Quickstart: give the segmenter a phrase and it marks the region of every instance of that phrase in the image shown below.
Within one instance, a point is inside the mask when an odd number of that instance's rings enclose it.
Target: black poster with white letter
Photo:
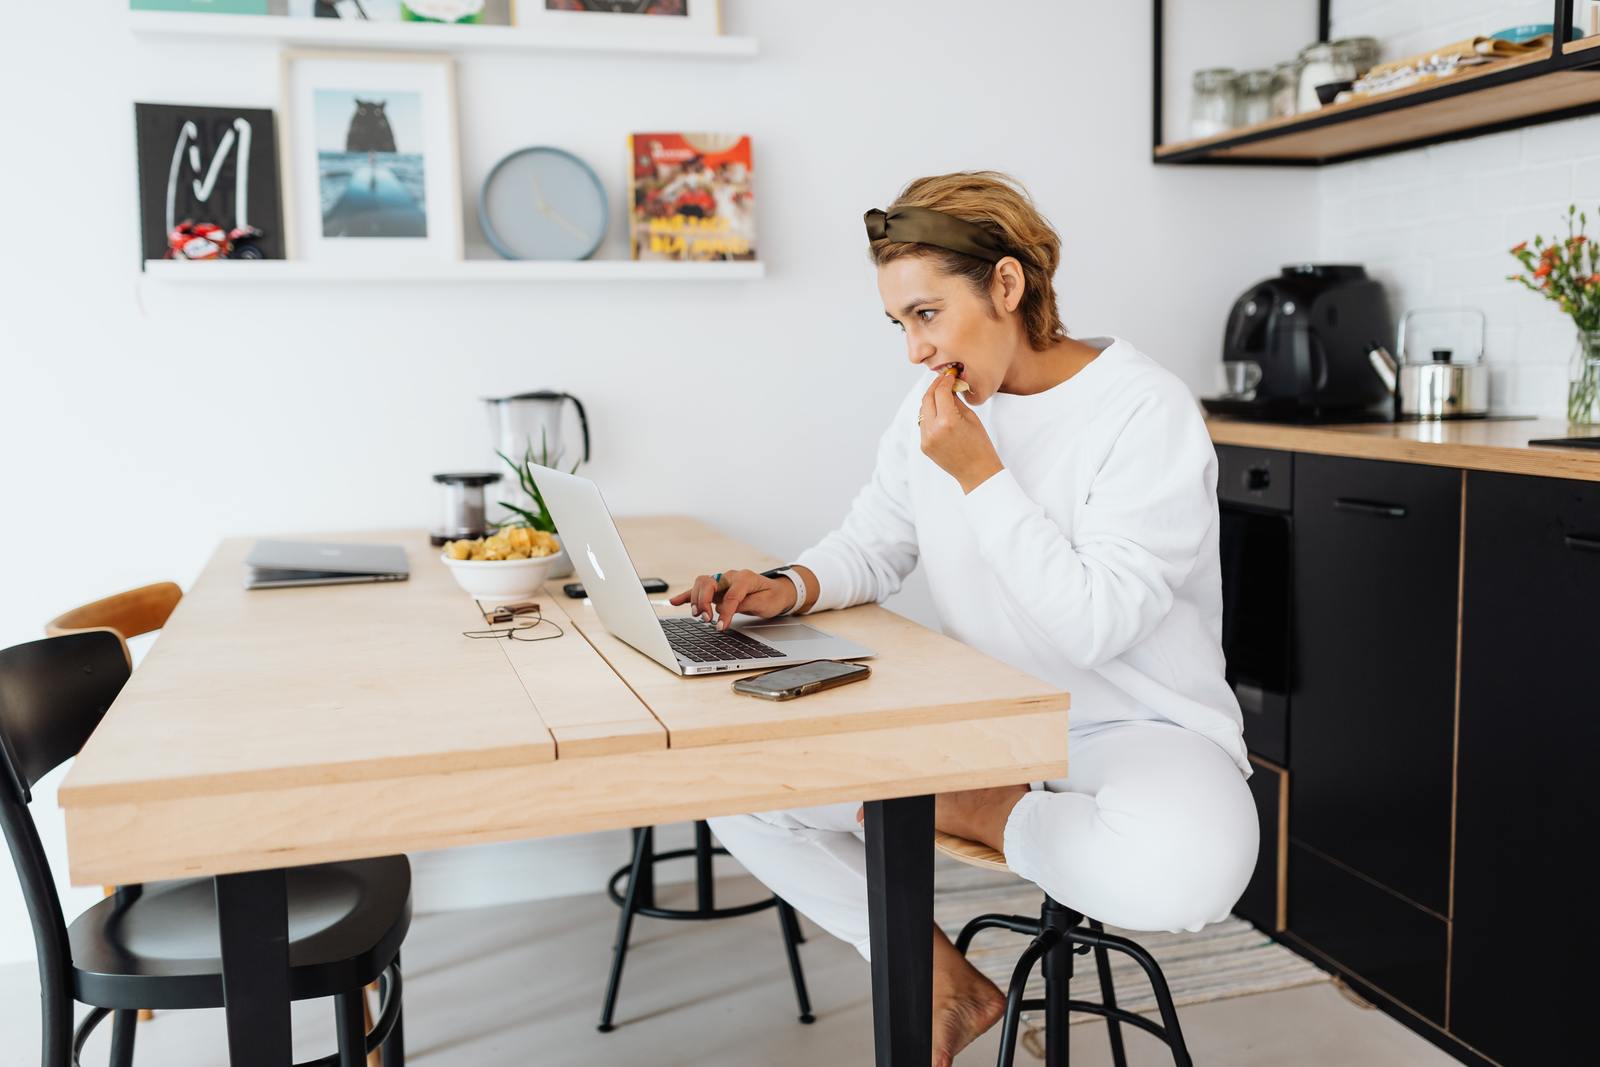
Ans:
[[[251,243],[267,259],[284,259],[284,241],[274,116],[271,110],[135,103],[142,259],[168,258],[168,234],[181,222],[212,223],[227,230],[250,225],[263,233]]]

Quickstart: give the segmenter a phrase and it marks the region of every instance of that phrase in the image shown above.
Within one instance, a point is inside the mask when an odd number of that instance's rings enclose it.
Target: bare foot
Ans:
[[[1004,852],[1004,830],[1010,814],[1016,804],[1028,791],[1028,787],[1019,785],[939,794],[936,798],[935,825],[940,831],[985,844],[998,851]]]
[[[934,940],[932,1067],[951,1067],[957,1054],[998,1021],[1004,1013],[1005,998],[998,988],[980,973],[960,954],[943,934],[935,929]]]

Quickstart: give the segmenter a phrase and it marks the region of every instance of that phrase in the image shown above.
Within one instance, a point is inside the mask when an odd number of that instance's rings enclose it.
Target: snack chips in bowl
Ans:
[[[448,559],[478,561],[521,560],[555,556],[560,550],[560,543],[553,534],[523,526],[505,527],[489,537],[446,542],[442,552]]]

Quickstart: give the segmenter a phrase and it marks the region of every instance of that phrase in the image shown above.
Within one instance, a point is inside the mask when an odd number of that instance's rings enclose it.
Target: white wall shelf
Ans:
[[[636,35],[562,32],[503,26],[461,26],[404,22],[348,22],[343,20],[207,13],[128,11],[132,32],[149,39],[235,41],[311,47],[502,52],[549,52],[604,53],[646,56],[693,56],[711,58],[748,58],[757,54],[757,40],[751,37],[678,34],[640,34]]]
[[[572,281],[605,282],[701,282],[762,279],[766,264],[759,261],[680,262],[612,260],[559,261],[514,261],[485,259],[440,263],[396,263],[359,264],[288,260],[191,262],[170,260],[146,260],[146,278],[177,284],[219,284],[256,285],[278,283],[361,283],[536,282]]]

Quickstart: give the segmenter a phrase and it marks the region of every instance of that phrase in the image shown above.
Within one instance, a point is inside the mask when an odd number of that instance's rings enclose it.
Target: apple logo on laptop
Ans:
[[[591,546],[586,543],[586,553],[589,561],[593,567],[596,574],[602,582],[607,578]]]

